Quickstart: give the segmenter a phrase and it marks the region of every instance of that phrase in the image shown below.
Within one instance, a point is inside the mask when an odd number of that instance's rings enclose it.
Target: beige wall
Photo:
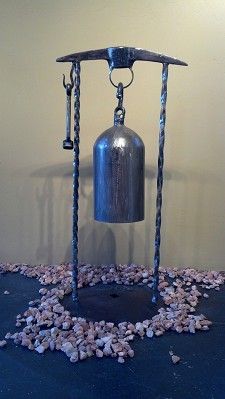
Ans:
[[[36,263],[53,263],[70,260],[71,214],[71,191],[72,153],[61,150],[61,142],[64,137],[65,101],[62,85],[62,73],[69,73],[69,65],[55,64],[56,57],[76,51],[115,45],[129,45],[158,51],[184,60],[190,64],[188,68],[170,67],[167,128],[165,152],[165,180],[162,234],[162,264],[167,265],[225,268],[225,35],[225,0],[122,0],[86,0],[82,1],[68,0],[0,0],[0,23],[1,65],[0,92],[1,110],[0,183],[0,261]],[[92,218],[92,146],[97,136],[104,130],[112,125],[113,111],[116,103],[114,88],[109,84],[107,64],[103,61],[82,63],[80,224],[80,260],[94,263],[133,262],[152,264],[154,237],[155,198],[159,103],[161,65],[140,62],[134,65],[135,83],[125,92],[125,103],[127,111],[126,124],[138,132],[145,141],[147,156],[146,199],[146,218],[144,222],[128,225],[107,225],[94,222]],[[121,77],[127,78],[125,71],[121,71]]]

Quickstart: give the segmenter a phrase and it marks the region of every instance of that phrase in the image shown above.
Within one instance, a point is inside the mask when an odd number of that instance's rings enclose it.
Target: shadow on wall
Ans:
[[[80,173],[79,204],[79,261],[97,264],[110,264],[118,262],[117,256],[120,263],[130,263],[138,261],[135,257],[135,250],[140,249],[144,255],[142,258],[143,263],[147,264],[152,263],[150,257],[151,252],[150,247],[153,247],[154,239],[151,235],[152,226],[150,220],[155,220],[155,198],[150,199],[155,185],[156,169],[146,165],[146,169],[145,173],[146,179],[145,198],[146,196],[145,219],[143,222],[128,224],[107,224],[94,221],[92,215],[92,201],[93,197],[92,184],[92,159],[89,157],[81,160]],[[30,177],[43,179],[43,186],[39,185],[36,190],[36,198],[39,216],[38,215],[39,224],[38,228],[39,234],[39,242],[36,251],[36,256],[38,261],[51,264],[56,258],[63,262],[71,262],[71,227],[72,205],[72,163],[64,163],[40,168],[32,173]],[[171,180],[171,174],[165,170],[164,177],[165,180]],[[181,179],[180,172],[173,172],[173,179]],[[142,224],[142,232],[145,234],[140,234],[140,228],[136,224]],[[152,207],[154,214],[150,219]],[[150,184],[149,180],[154,180],[154,184]]]

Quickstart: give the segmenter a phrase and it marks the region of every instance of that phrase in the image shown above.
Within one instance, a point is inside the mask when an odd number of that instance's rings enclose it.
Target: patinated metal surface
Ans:
[[[93,149],[94,181],[94,218],[98,221],[112,223],[128,223],[140,221],[144,219],[144,191],[145,149],[142,139],[132,130],[124,126],[125,110],[123,106],[123,98],[124,88],[121,82],[117,85],[117,94],[118,104],[114,112],[114,126],[108,129],[100,135],[96,141]]]
[[[156,212],[155,231],[155,241],[154,264],[153,287],[153,297],[152,299],[153,303],[157,303],[158,291],[159,276],[160,254],[161,232],[161,217],[162,199],[163,177],[164,155],[165,130],[166,116],[167,91],[168,71],[168,64],[163,64],[162,73],[161,103],[160,116],[159,141],[158,165],[157,184]]]
[[[131,68],[135,61],[149,61],[154,62],[171,64],[184,66],[188,65],[186,63],[178,59],[161,54],[139,48],[119,46],[120,47],[112,47],[101,49],[96,50],[92,50],[70,54],[62,57],[57,58],[57,62],[73,62],[77,61],[98,60],[105,60],[108,62],[110,69],[119,68]]]
[[[72,237],[72,261],[73,265],[72,274],[72,292],[73,300],[76,301],[78,300],[78,289],[77,285],[78,271],[78,212],[79,190],[79,158],[80,152],[79,148],[80,138],[80,62],[76,61],[74,64],[75,79],[74,90],[74,148],[73,155],[74,153],[73,166],[73,214]]]
[[[112,223],[128,223],[140,221],[144,219],[144,159],[145,151],[143,141],[134,131],[119,123],[102,133],[95,143],[93,152],[94,174],[94,217],[97,221]]]

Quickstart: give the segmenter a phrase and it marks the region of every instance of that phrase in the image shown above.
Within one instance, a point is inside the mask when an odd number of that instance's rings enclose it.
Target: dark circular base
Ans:
[[[78,316],[83,317],[89,320],[98,321],[103,320],[117,323],[125,321],[135,322],[149,319],[157,313],[159,308],[162,306],[162,302],[160,298],[156,305],[152,303],[152,291],[149,287],[143,286],[129,286],[113,284],[103,285],[105,284],[97,284],[96,286],[83,288],[79,290],[79,303],[77,304],[72,301],[72,296],[70,295],[66,296],[62,302],[66,310],[69,310],[73,316]]]

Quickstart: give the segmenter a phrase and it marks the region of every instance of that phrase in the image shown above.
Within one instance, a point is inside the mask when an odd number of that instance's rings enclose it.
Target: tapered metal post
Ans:
[[[74,148],[73,152],[74,156],[73,161],[73,201],[72,240],[72,295],[73,301],[78,301],[78,211],[79,189],[79,151],[80,136],[79,138],[80,130],[80,62],[77,61],[73,63],[75,76],[74,93]]]
[[[157,181],[157,187],[156,210],[155,233],[155,243],[154,262],[153,285],[153,293],[152,302],[156,304],[158,297],[159,271],[160,261],[160,254],[161,232],[161,217],[162,199],[163,177],[164,155],[165,130],[166,116],[167,89],[168,73],[168,64],[164,62],[162,70],[162,78],[161,101],[160,119],[159,140],[158,168]]]

